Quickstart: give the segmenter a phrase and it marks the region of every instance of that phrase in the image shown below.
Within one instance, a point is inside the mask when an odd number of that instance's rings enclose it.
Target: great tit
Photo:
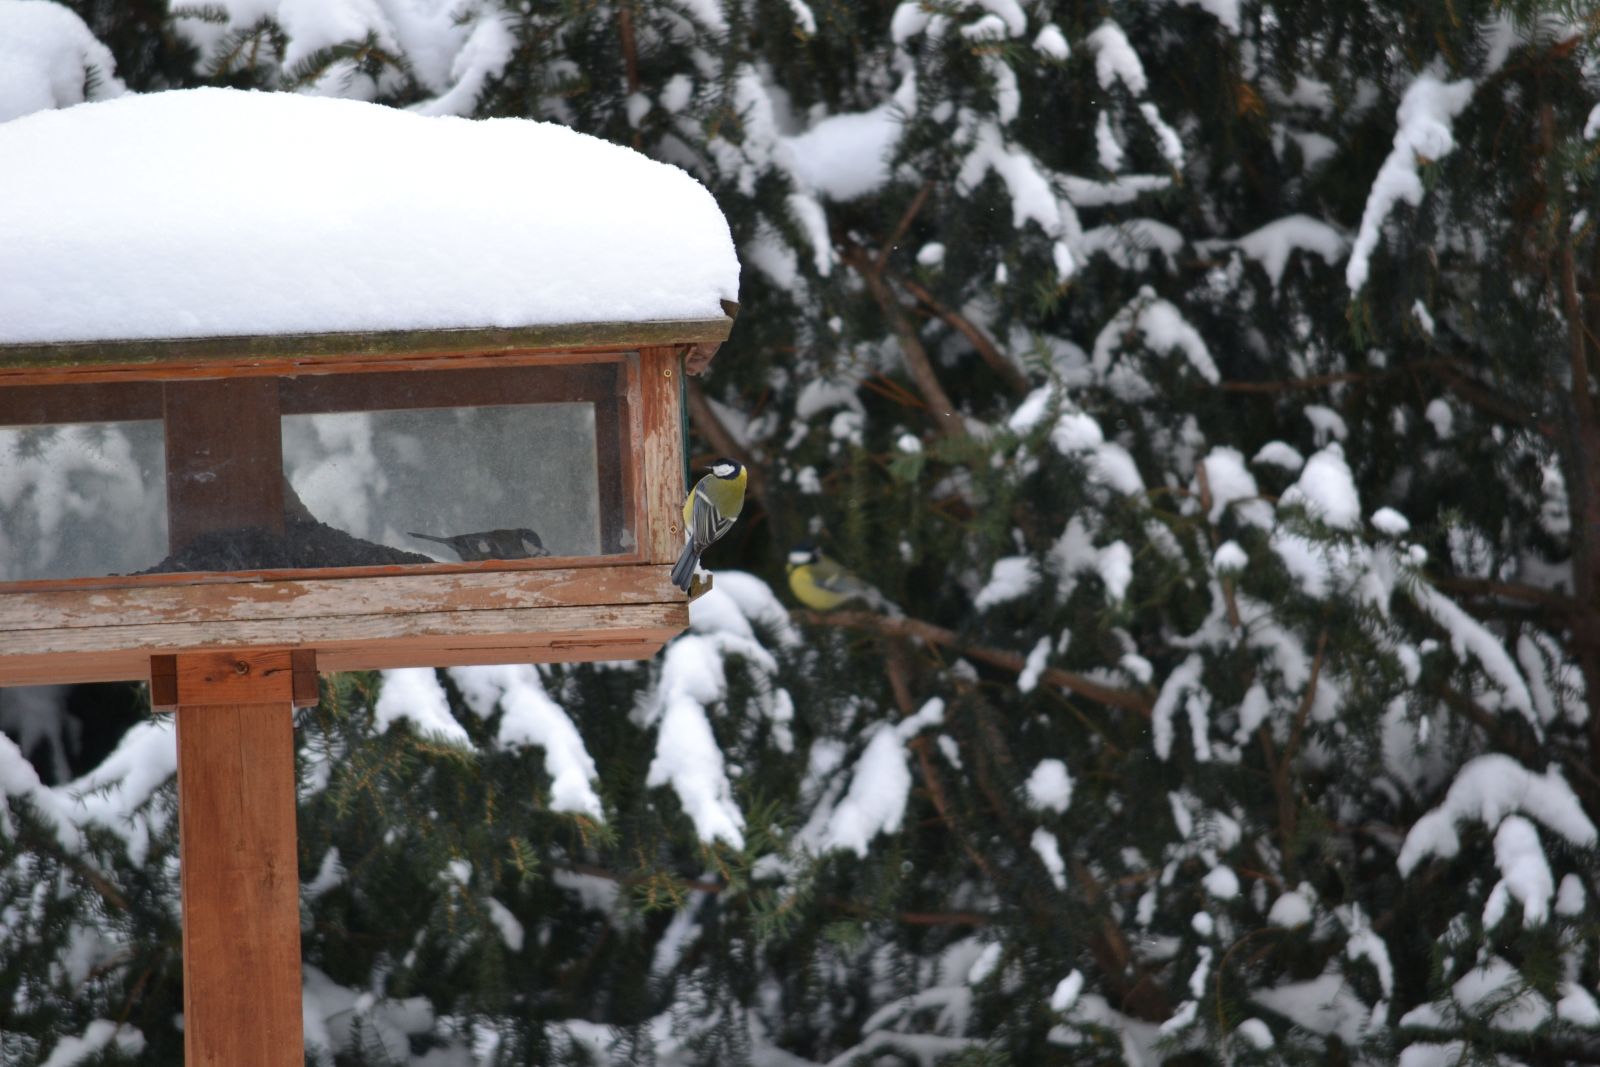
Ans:
[[[724,458],[711,462],[708,473],[695,484],[684,504],[683,515],[686,533],[686,544],[671,573],[672,583],[685,592],[689,591],[693,575],[699,564],[702,553],[732,527],[742,509],[747,481],[747,471],[740,462]]]
[[[811,542],[802,542],[790,550],[787,566],[789,586],[794,595],[803,605],[814,610],[828,612],[854,600],[863,601],[875,609],[884,610],[888,604],[879,591],[857,577],[836,561],[827,557]]]
[[[410,531],[409,536],[446,545],[452,548],[463,561],[506,560],[544,557],[552,555],[535,530],[528,528],[501,529],[442,537]]]

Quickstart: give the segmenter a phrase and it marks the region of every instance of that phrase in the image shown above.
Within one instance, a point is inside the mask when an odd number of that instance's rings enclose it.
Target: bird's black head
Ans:
[[[708,466],[709,471],[718,478],[726,480],[738,477],[743,469],[743,465],[735,460],[724,457],[713,460]]]
[[[809,540],[805,540],[792,547],[788,555],[788,564],[792,567],[815,563],[821,556],[820,550],[815,543]]]
[[[544,546],[538,533],[530,528],[523,527],[516,530],[523,547],[530,557],[542,557],[551,555],[548,549]]]

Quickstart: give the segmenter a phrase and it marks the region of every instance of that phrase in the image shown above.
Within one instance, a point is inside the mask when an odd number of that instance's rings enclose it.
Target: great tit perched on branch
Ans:
[[[409,536],[446,545],[452,548],[463,561],[507,560],[544,557],[552,555],[535,530],[528,528],[501,529],[442,537],[410,531]]]
[[[857,577],[836,561],[823,555],[818,547],[810,542],[802,542],[790,550],[787,565],[789,586],[796,598],[805,606],[817,611],[832,611],[852,601],[862,601],[875,610],[889,610],[891,606],[877,589]]]
[[[683,515],[686,533],[686,544],[671,573],[672,584],[688,593],[702,553],[732,527],[742,509],[747,481],[747,472],[743,464],[722,457],[709,464],[709,472],[695,484],[684,504]]]

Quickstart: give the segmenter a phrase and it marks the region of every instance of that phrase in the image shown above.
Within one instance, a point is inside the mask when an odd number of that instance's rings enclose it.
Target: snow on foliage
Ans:
[[[1280,284],[1291,254],[1299,249],[1319,256],[1331,266],[1345,253],[1346,239],[1325,222],[1303,215],[1293,215],[1269,223],[1235,241],[1239,248],[1261,264],[1275,288]]]
[[[1483,921],[1486,929],[1493,929],[1504,915],[1509,897],[1522,904],[1524,926],[1540,926],[1548,919],[1550,900],[1555,890],[1553,878],[1535,827],[1523,817],[1512,815],[1502,821],[1494,839],[1495,862],[1503,877],[1492,890],[1485,906]]]
[[[1108,19],[1088,35],[1088,43],[1094,51],[1096,76],[1102,89],[1108,90],[1120,81],[1133,96],[1140,96],[1146,91],[1148,81],[1142,64],[1122,28]]]
[[[1029,805],[1036,810],[1060,813],[1065,812],[1071,804],[1073,783],[1065,763],[1058,759],[1044,759],[1037,764],[1025,784],[1025,788]]]
[[[1343,529],[1356,529],[1361,519],[1360,501],[1352,473],[1344,458],[1343,449],[1335,442],[1314,454],[1306,463],[1294,485],[1281,496],[1280,505],[1301,505],[1312,516],[1332,527]]]
[[[448,698],[432,668],[403,668],[382,671],[383,682],[374,711],[377,727],[384,732],[401,719],[409,720],[420,734],[436,737],[447,742],[463,745],[470,745],[466,729],[452,716]]]
[[[1396,861],[1402,874],[1407,874],[1428,856],[1453,857],[1460,851],[1459,823],[1470,821],[1497,828],[1503,819],[1516,813],[1529,815],[1576,847],[1593,847],[1600,836],[1565,780],[1554,767],[1539,776],[1504,754],[1486,754],[1473,759],[1459,771],[1441,803],[1411,825]],[[1525,855],[1525,849],[1508,845],[1507,854]],[[1526,843],[1518,834],[1517,846]]]
[[[973,606],[981,611],[1002,603],[1015,600],[1028,594],[1037,586],[1039,579],[1038,563],[1029,557],[1016,556],[1001,559],[995,562],[989,580],[973,599]]]
[[[204,89],[132,96],[0,123],[0,157],[12,161],[0,207],[0,275],[27,276],[29,286],[0,288],[0,343],[697,318],[721,316],[720,300],[738,297],[738,268],[725,220],[706,189],[683,173],[624,148],[555,125],[515,120],[477,122],[420,116],[348,100]],[[406,158],[377,184],[365,164],[260,169],[255,162],[307,153],[337,161]],[[97,196],[104,158],[118,158],[118,198]],[[474,174],[474,195],[442,198],[438,192],[464,171]]]
[[[727,694],[727,658],[737,656],[754,669],[770,675],[778,667],[771,653],[759,642],[752,624],[782,623],[780,638],[789,633],[786,613],[765,585],[752,577],[719,570],[715,587],[691,604],[691,633],[674,640],[666,649],[654,689],[638,717],[641,724],[657,728],[656,750],[646,779],[649,786],[670,785],[703,842],[722,841],[736,848],[743,846],[744,816],[734,799],[725,760],[711,727],[711,711]],[[767,714],[781,721],[787,713],[787,695],[780,692],[771,695]]]
[[[119,96],[126,88],[115,75],[115,61],[110,51],[93,35],[78,14],[52,0],[0,0],[0,123],[34,112]]]
[[[1156,296],[1153,289],[1144,286],[1136,298],[1122,309],[1101,331],[1095,341],[1092,364],[1096,372],[1106,378],[1113,389],[1133,400],[1145,394],[1151,387],[1126,359],[1113,363],[1115,354],[1128,335],[1137,333],[1150,351],[1165,354],[1174,349],[1180,350],[1195,371],[1212,384],[1220,382],[1220,374],[1203,338],[1174,305]]]
[[[1197,6],[1214,16],[1223,27],[1236,34],[1241,31],[1239,0],[1175,0],[1181,6]]]
[[[136,1057],[145,1049],[146,1039],[138,1029],[126,1024],[104,1019],[96,1019],[78,1036],[68,1036],[59,1041],[41,1067],[71,1067],[110,1052],[125,1057]]]
[[[550,698],[532,664],[456,667],[448,671],[469,706],[481,716],[487,716],[498,706],[502,713],[496,741],[503,748],[535,744],[543,749],[546,770],[552,780],[550,802],[552,810],[581,813],[597,819],[602,817],[600,800],[593,787],[598,771],[578,731],[562,707]]]
[[[1371,255],[1377,246],[1383,225],[1397,203],[1403,201],[1415,207],[1420,204],[1425,190],[1418,169],[1420,163],[1438,161],[1456,148],[1451,125],[1471,100],[1476,86],[1468,79],[1445,83],[1429,72],[1419,75],[1406,92],[1397,109],[1398,128],[1394,136],[1394,146],[1374,180],[1346,268],[1346,282],[1351,292],[1359,292],[1367,282]]]
[[[1448,632],[1451,647],[1458,659],[1474,658],[1498,688],[1507,704],[1533,722],[1536,718],[1532,697],[1527,684],[1503,645],[1485,626],[1433,587],[1421,581],[1406,586],[1411,598],[1436,622]]]

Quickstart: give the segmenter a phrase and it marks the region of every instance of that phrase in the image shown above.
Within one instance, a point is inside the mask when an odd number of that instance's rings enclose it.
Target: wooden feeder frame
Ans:
[[[205,650],[312,649],[321,671],[493,663],[647,658],[687,625],[686,602],[666,578],[682,546],[683,463],[681,388],[686,356],[692,371],[728,334],[731,318],[661,322],[49,345],[0,347],[0,425],[13,424],[15,410],[34,423],[113,420],[126,409],[128,383],[184,382],[194,399],[186,429],[198,435],[240,433],[239,410],[264,403],[274,377],[622,363],[627,377],[622,403],[633,428],[617,460],[627,486],[602,486],[601,492],[625,491],[635,549],[594,557],[280,570],[199,572],[0,583],[0,685],[73,683],[149,677],[149,657]],[[266,467],[276,471],[277,443],[262,441]],[[230,499],[216,506],[248,514],[255,503]],[[183,457],[169,448],[169,472]],[[168,494],[181,489],[169,476]]]
[[[627,484],[599,489],[623,494],[636,547],[627,552],[592,557],[273,571],[191,572],[0,583],[0,686],[149,678],[153,707],[176,711],[184,953],[185,1059],[189,1067],[296,1067],[303,1062],[298,867],[292,707],[318,703],[318,671],[512,662],[607,660],[648,657],[688,625],[687,601],[667,577],[683,543],[681,508],[684,492],[682,375],[701,370],[732,328],[727,318],[662,322],[12,346],[0,346],[0,425],[112,420],[127,407],[129,383],[183,382],[190,401],[181,413],[164,406],[148,417],[183,418],[184,433],[205,440],[277,422],[279,411],[241,425],[236,412],[277,399],[268,389],[275,378],[357,373],[622,363],[621,411],[631,427],[614,463]],[[228,514],[258,514],[246,479],[231,479],[226,498],[204,502]],[[279,441],[265,436],[252,444],[272,480],[281,481]],[[183,448],[167,448],[169,512],[175,464],[187,463]]]

